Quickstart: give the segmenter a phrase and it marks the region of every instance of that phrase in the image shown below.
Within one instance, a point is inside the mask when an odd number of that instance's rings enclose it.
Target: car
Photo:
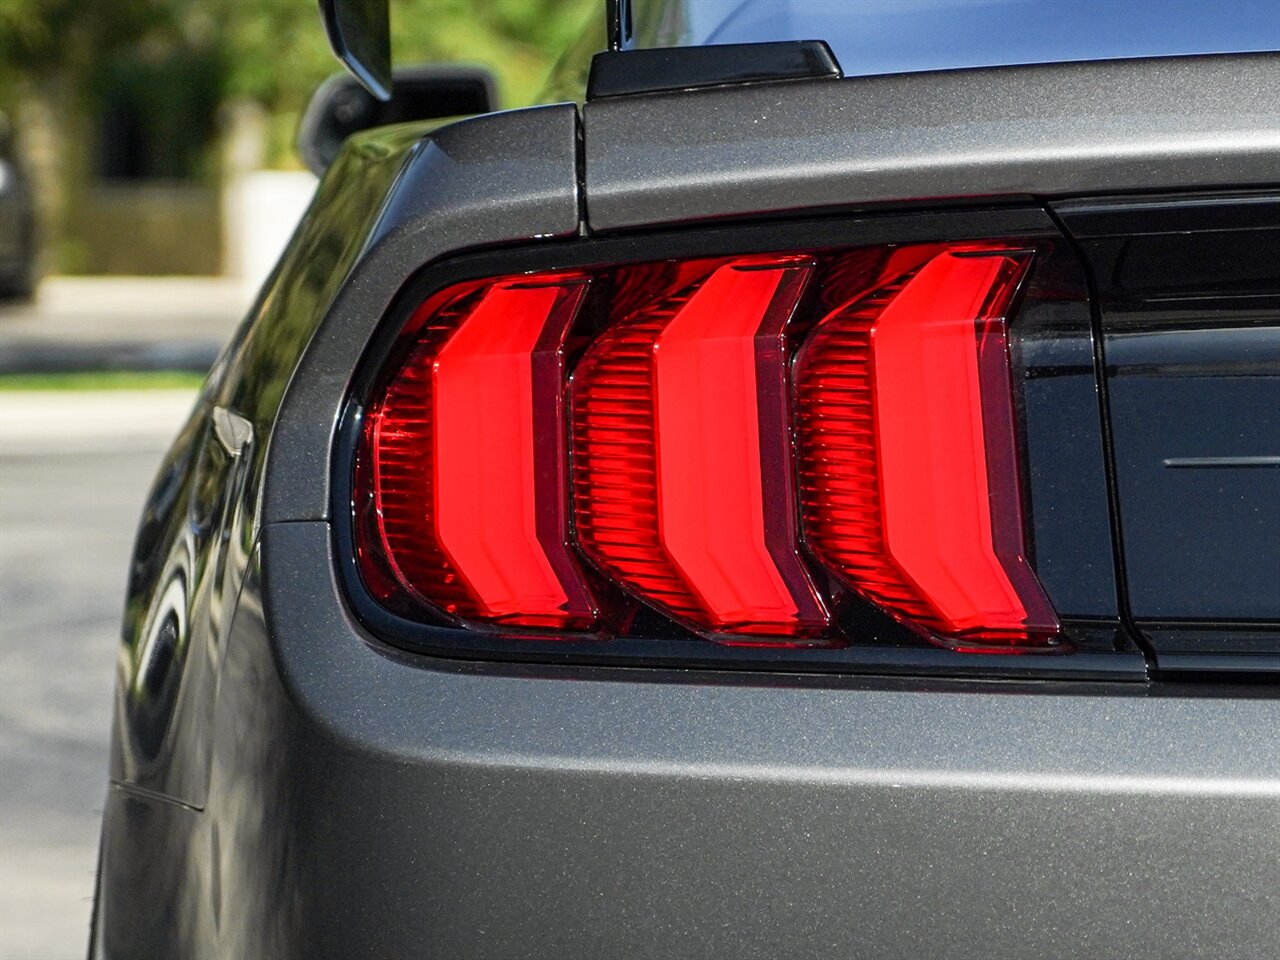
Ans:
[[[24,168],[17,158],[11,124],[6,114],[0,112],[0,300],[29,298],[33,292],[36,279],[36,262],[37,250],[35,224],[36,220],[33,195]]]
[[[326,169],[314,201],[251,313],[214,366],[147,499],[129,573],[91,950],[93,957],[1270,957],[1280,940],[1280,20],[1270,2],[611,1],[560,61],[541,106],[349,132],[399,96],[387,53],[386,3],[324,0],[330,38],[355,80],[331,83],[309,113],[310,161]]]

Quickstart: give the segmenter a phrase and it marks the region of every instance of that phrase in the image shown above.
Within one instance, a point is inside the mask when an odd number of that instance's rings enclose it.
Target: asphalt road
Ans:
[[[128,554],[141,505],[162,452],[192,401],[189,392],[26,394],[0,391],[0,958],[7,960],[85,956],[100,812],[105,794],[112,686]]]

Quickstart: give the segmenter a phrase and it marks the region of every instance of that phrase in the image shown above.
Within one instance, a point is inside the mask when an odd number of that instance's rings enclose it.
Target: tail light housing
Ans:
[[[537,645],[564,639],[608,642],[668,630],[719,646],[829,649],[857,643],[867,616],[886,618],[926,643],[966,652],[1041,652],[1064,649],[1057,616],[1030,563],[1008,322],[1040,252],[1030,243],[980,242],[799,250],[537,271],[457,282],[418,301],[362,403],[351,488],[356,565],[363,585],[380,605],[406,618]]]

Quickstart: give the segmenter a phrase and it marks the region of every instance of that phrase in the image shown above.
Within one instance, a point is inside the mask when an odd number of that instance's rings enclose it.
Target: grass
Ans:
[[[198,389],[204,381],[204,375],[179,371],[83,371],[85,372],[0,374],[0,391],[85,391],[163,389]]]

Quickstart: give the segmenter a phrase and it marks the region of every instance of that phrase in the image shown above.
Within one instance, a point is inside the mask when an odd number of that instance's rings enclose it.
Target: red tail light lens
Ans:
[[[399,355],[366,407],[355,477],[357,561],[366,584],[381,601],[401,611],[436,609],[466,623],[549,631],[626,631],[634,599],[723,644],[789,645],[846,643],[835,609],[849,589],[914,628],[957,649],[1019,651],[1040,646],[1057,631],[1057,619],[1026,559],[1006,315],[1033,256],[1025,250],[934,245],[693,260],[537,274],[461,284],[436,294],[414,312]]]
[[[1057,630],[1057,619],[1025,560],[1010,379],[1004,314],[1029,263],[1027,255],[975,251],[942,253],[827,315],[807,343],[796,365],[805,534],[816,554],[855,588],[901,618],[948,638],[986,644],[1040,644]]]
[[[563,340],[586,288],[583,278],[559,277],[549,280],[501,281],[435,298],[418,311],[419,340],[366,419],[367,481],[376,507],[360,556],[368,578],[378,581],[381,560],[402,589],[461,618],[535,627],[591,627],[596,609],[568,546],[565,464],[562,418]]]
[[[711,631],[787,637],[819,634],[827,627],[827,614],[798,553],[788,451],[789,422],[783,337],[812,269],[811,262],[776,260],[726,262],[686,289],[622,321],[590,349],[576,372],[573,393],[578,532],[584,549],[620,582],[671,612]]]

